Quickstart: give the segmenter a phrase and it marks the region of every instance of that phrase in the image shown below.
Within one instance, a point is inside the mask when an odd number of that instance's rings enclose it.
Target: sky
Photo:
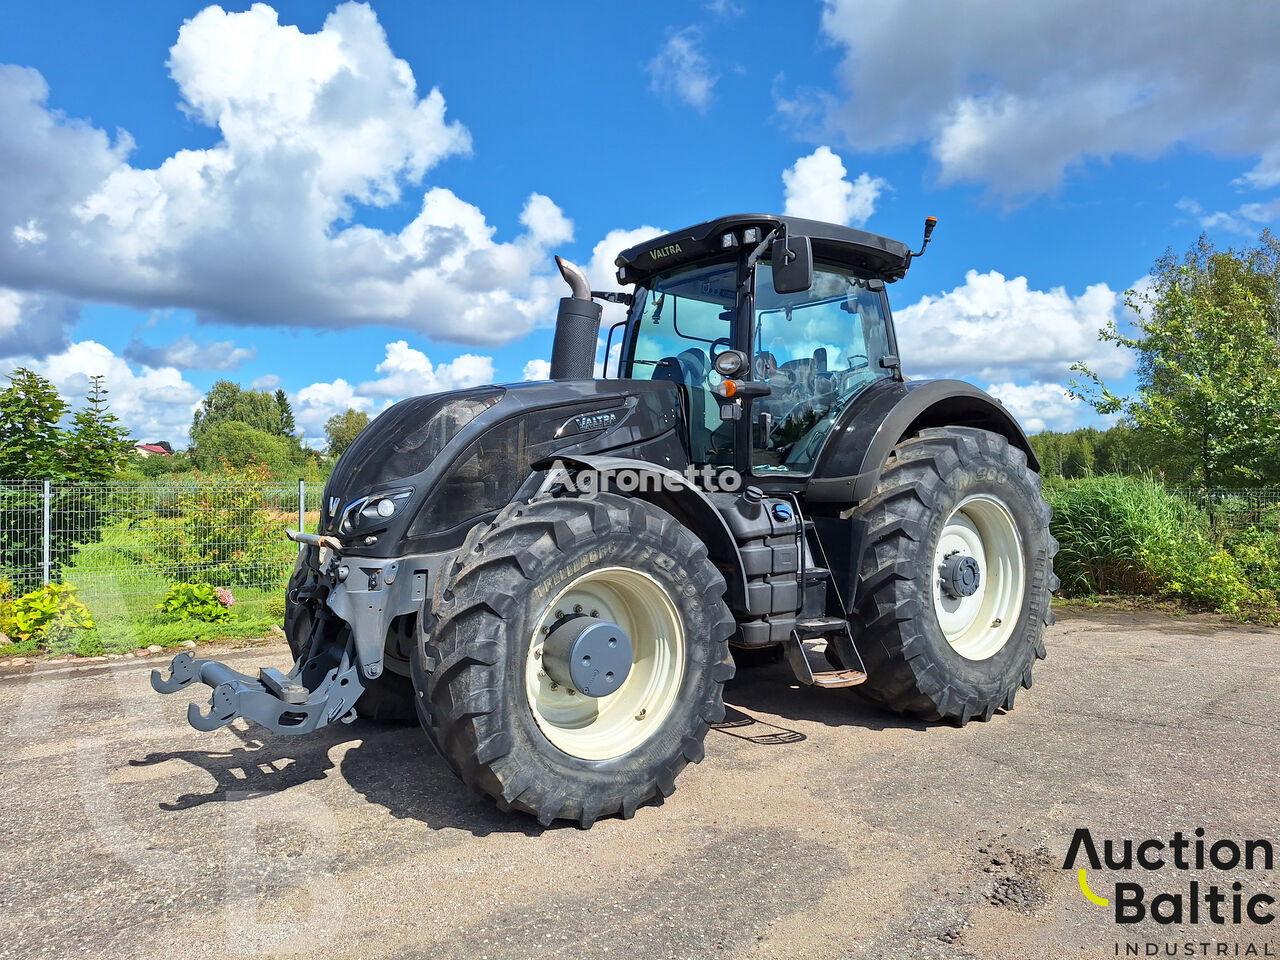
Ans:
[[[1031,431],[1101,424],[1089,408],[1067,394],[1072,362],[1085,361],[1110,384],[1132,386],[1133,359],[1096,336],[1107,321],[1129,322],[1124,300],[1165,250],[1185,251],[1203,230],[1220,246],[1247,245],[1280,219],[1279,3],[1243,0],[1228,7],[1171,0],[1029,4],[1022,0],[883,0],[655,2],[643,6],[581,2],[461,4],[418,0],[207,5],[176,0],[136,0],[128,5],[0,1],[0,374],[24,364],[78,404],[92,374],[104,374],[112,405],[136,440],[185,444],[193,410],[215,380],[288,392],[307,442],[322,446],[326,419],[351,407],[374,414],[407,395],[546,375],[556,301],[566,290],[551,261],[556,253],[583,265],[596,289],[613,288],[611,261],[621,249],[659,233],[734,212],[780,212],[850,224],[917,244],[925,215],[940,219],[930,249],[890,291],[905,372],[912,377],[959,376],[997,394]]]

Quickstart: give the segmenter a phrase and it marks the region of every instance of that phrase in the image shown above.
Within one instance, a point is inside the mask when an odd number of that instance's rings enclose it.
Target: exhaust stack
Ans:
[[[593,377],[598,334],[603,307],[592,299],[589,283],[580,268],[558,256],[554,259],[565,281],[570,285],[572,295],[559,301],[552,352],[550,377],[554,380],[589,379]]]

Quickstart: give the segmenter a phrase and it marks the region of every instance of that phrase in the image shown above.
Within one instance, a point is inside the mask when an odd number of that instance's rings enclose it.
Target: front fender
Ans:
[[[550,470],[558,464],[566,468],[591,471],[605,476],[628,470],[661,482],[656,483],[642,483],[633,491],[625,491],[627,495],[653,503],[671,514],[706,545],[709,557],[725,577],[729,605],[739,607],[746,605],[747,581],[735,538],[723,517],[704,491],[698,488],[681,472],[642,460],[601,455],[558,455],[533,465],[535,469]]]

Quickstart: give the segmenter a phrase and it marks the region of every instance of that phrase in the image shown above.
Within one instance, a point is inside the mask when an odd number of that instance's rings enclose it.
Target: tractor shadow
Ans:
[[[772,662],[759,658],[739,659],[737,675],[725,686],[726,720],[712,729],[765,746],[801,742],[805,736],[776,722],[780,719],[816,723],[832,727],[849,727],[875,731],[892,730],[923,731],[935,725],[889,713],[863,699],[852,688],[824,689],[799,684],[785,662]]]
[[[277,736],[257,729],[227,728],[241,743],[228,749],[153,752],[128,761],[131,767],[145,767],[176,760],[198,767],[215,781],[208,791],[185,793],[156,803],[160,811],[180,812],[211,803],[244,801],[302,787],[309,783],[328,779],[335,769],[348,786],[369,802],[380,805],[398,819],[418,821],[432,829],[461,829],[480,837],[496,833],[518,833],[534,836],[562,827],[544,828],[527,816],[501,813],[492,802],[472,794],[435,753],[418,724],[392,725],[358,721],[350,726],[335,724],[304,737]]]

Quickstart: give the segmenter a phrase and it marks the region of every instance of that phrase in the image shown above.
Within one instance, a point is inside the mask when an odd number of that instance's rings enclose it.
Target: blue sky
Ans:
[[[941,220],[928,255],[891,289],[908,375],[965,377],[1002,397],[1032,429],[1094,423],[1087,409],[1062,395],[1072,361],[1087,359],[1111,380],[1127,383],[1130,361],[1094,336],[1165,248],[1186,249],[1203,229],[1222,245],[1248,243],[1280,217],[1280,64],[1270,46],[1280,31],[1280,5],[1247,1],[1222,11],[1188,3],[1029,5],[1018,0],[789,3],[522,4],[463,5],[420,2],[229,4],[222,8],[170,0],[119,6],[54,2],[3,5],[0,65],[0,370],[26,363],[76,398],[90,373],[106,373],[116,408],[138,439],[183,442],[194,404],[216,378],[287,389],[309,438],[349,404],[374,412],[405,394],[536,374],[549,354],[554,303],[563,290],[550,261],[556,252],[588,266],[598,287],[615,252],[645,235],[735,211],[785,211],[850,223],[916,243],[925,214]]]

